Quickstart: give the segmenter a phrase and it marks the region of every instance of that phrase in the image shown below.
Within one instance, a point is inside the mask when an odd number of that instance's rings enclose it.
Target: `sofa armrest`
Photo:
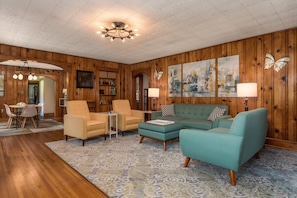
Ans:
[[[152,121],[153,120],[157,119],[157,118],[162,116],[162,111],[152,111],[151,116]]]
[[[181,148],[183,155],[194,159],[199,160],[232,170],[238,171],[241,152],[242,150],[243,137],[238,136],[230,134],[225,129],[213,131],[207,131],[192,129],[182,129],[179,136]]]
[[[231,115],[222,115],[224,116],[220,116],[216,118],[215,119],[213,122],[212,128],[216,128],[220,126],[219,125],[220,120],[224,119],[228,119],[232,117]]]

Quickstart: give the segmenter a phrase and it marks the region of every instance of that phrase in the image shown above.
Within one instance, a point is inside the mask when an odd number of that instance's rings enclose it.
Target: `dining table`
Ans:
[[[11,105],[8,106],[12,109],[12,111],[15,115],[16,113],[17,122],[16,127],[20,126],[20,116],[22,112],[22,109],[26,106],[24,105],[11,104]],[[35,117],[35,118],[37,122],[38,123],[36,123],[38,127],[39,124],[39,119],[40,121],[39,114],[40,114],[39,109],[42,108],[42,105],[34,104],[27,104],[30,105],[34,105],[36,107],[37,113]]]

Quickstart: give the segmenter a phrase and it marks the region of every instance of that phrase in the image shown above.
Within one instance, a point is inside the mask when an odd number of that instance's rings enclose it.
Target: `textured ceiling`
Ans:
[[[297,0],[174,0],[56,0],[0,0],[0,43],[79,56],[122,63],[131,64],[188,51],[202,48],[285,29],[297,27]],[[119,39],[112,42],[107,38],[102,38],[96,33],[101,25],[109,28],[112,21],[122,21],[129,25],[129,29],[138,29],[140,36],[132,40],[127,40],[123,44]]]

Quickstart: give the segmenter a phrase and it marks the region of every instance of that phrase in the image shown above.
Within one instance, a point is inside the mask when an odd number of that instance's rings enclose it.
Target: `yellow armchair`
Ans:
[[[80,100],[74,100],[70,101],[67,101],[67,105],[66,106],[67,110],[67,114],[64,115],[64,134],[67,142],[68,136],[75,137],[83,140],[82,144],[84,147],[85,140],[91,137],[102,135],[104,135],[106,141],[106,136],[108,132],[108,115],[106,114],[97,113],[89,112],[89,109],[86,101]]]
[[[113,100],[112,102],[113,108],[113,112],[119,113],[118,114],[118,126],[119,130],[123,133],[121,134],[124,135],[124,131],[136,129],[138,129],[138,124],[144,122],[144,115],[143,111],[139,110],[132,110],[130,105],[129,100],[120,99],[118,100]]]

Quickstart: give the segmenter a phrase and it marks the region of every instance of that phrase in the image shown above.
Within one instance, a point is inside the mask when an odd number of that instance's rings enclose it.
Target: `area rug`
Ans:
[[[39,123],[37,128],[32,127],[34,126],[28,125],[28,128],[21,129],[20,127],[16,128],[16,127],[12,125],[13,126],[9,129],[5,128],[7,127],[7,123],[0,123],[0,137],[3,136],[8,136],[15,135],[26,134],[42,132],[46,132],[50,131],[59,130],[63,129],[63,123],[57,121],[53,119],[40,119]]]
[[[231,186],[229,182],[229,177],[228,170],[195,160],[191,160],[188,168],[183,168],[184,158],[181,152],[179,142],[176,140],[169,141],[167,145],[167,151],[163,152],[163,143],[151,139],[145,138],[143,143],[139,144],[139,136],[136,134],[104,140],[104,138],[99,138],[87,140],[83,148],[81,141],[77,139],[63,140],[45,144],[67,163],[102,191],[110,197],[188,197],[296,197],[297,193],[297,152],[267,147],[260,154],[260,159],[252,159],[242,166],[237,174],[237,186]]]

